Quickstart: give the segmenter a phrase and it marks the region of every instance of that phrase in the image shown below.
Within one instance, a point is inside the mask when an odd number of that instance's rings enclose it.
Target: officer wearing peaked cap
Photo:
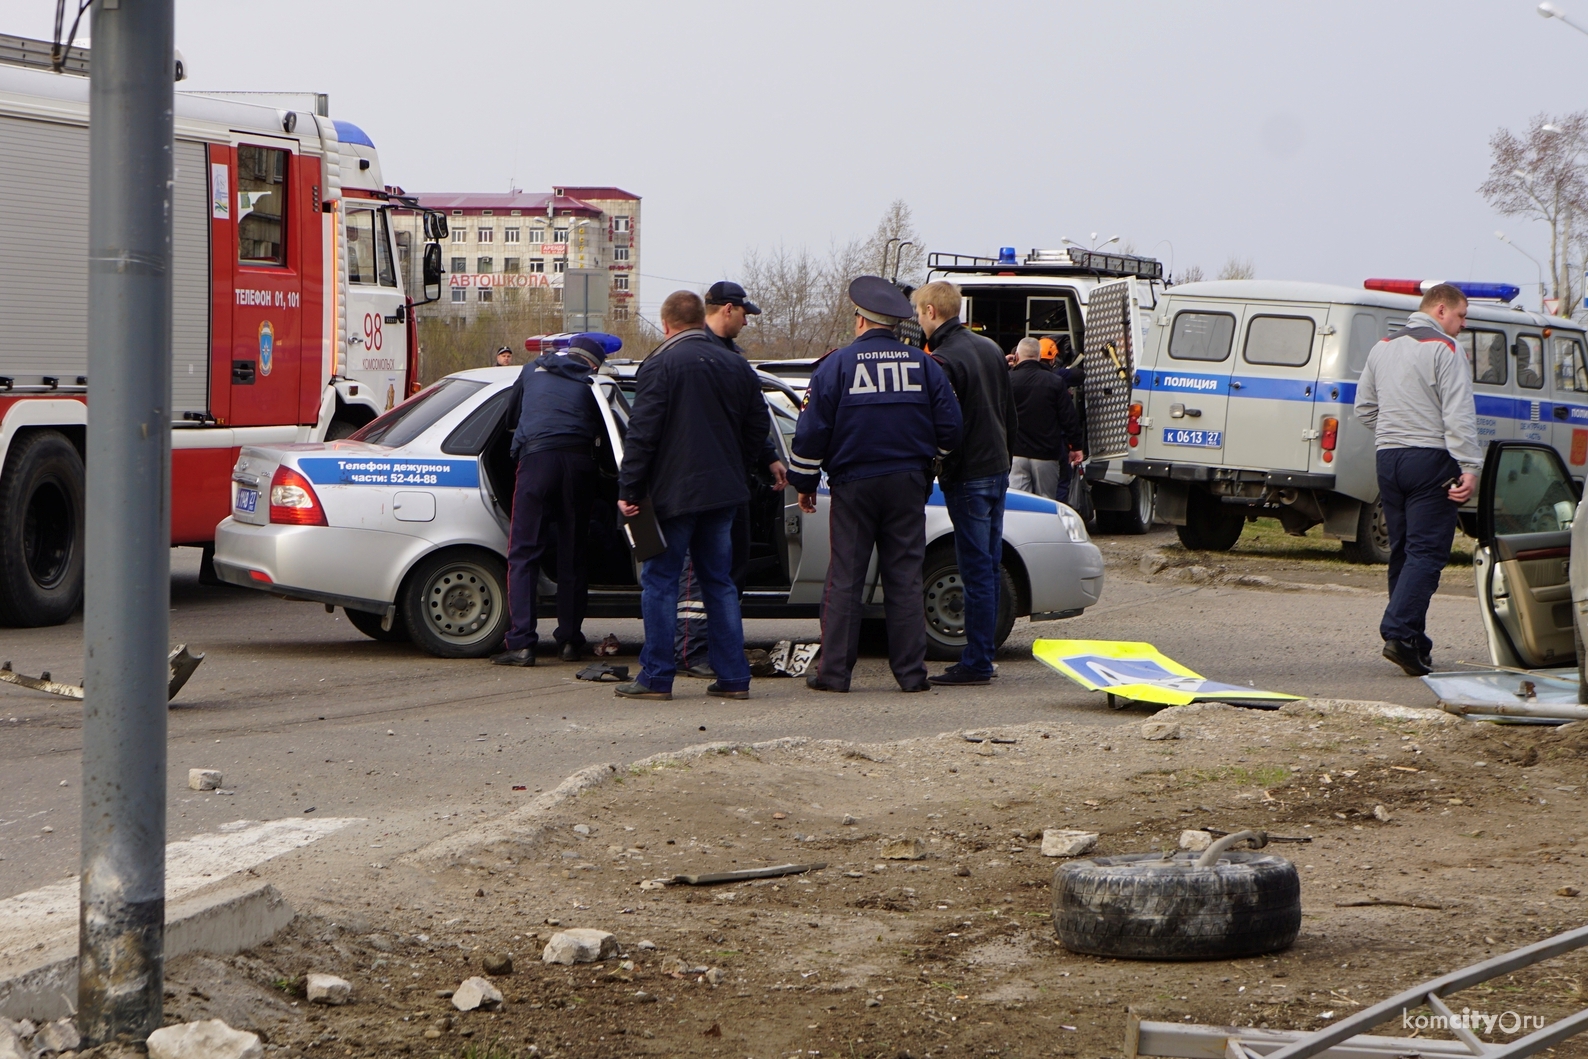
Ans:
[[[894,327],[914,314],[910,302],[894,284],[873,275],[854,279],[848,293],[855,306],[855,342],[828,354],[814,370],[793,443],[789,478],[799,490],[801,510],[814,515],[822,472],[830,484],[829,527],[830,557],[823,615],[823,647],[817,673],[806,680],[814,690],[848,692],[858,650],[864,581],[873,547],[877,549],[887,625],[890,668],[903,691],[928,691],[922,581],[925,546],[924,503],[932,486],[932,463],[959,444],[962,426],[960,410],[946,373],[928,354],[895,338]]]

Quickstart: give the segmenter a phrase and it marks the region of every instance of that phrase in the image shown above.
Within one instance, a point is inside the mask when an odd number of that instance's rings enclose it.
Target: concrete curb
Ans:
[[[167,908],[164,954],[167,959],[198,951],[222,955],[234,954],[271,938],[294,918],[295,912],[273,885],[254,882],[234,884],[183,899]],[[26,963],[0,967],[0,1016],[42,1022],[74,1015],[77,995],[77,939],[75,933],[55,939]]]
[[[684,763],[707,755],[742,750],[761,752],[791,749],[812,743],[807,737],[786,737],[757,743],[713,742],[655,754],[625,766],[607,762],[576,771],[551,791],[539,795],[528,804],[505,815],[432,843],[400,858],[410,864],[451,865],[470,852],[505,841],[521,843],[531,840],[540,831],[540,821],[567,800],[629,772]]]

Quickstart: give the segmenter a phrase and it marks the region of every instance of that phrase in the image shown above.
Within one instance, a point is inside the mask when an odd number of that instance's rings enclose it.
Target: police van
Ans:
[[[1149,335],[1150,318],[1163,291],[1163,266],[1157,259],[1073,248],[1062,251],[1035,249],[1021,259],[1013,247],[1004,247],[996,258],[933,252],[928,257],[928,280],[944,279],[958,286],[964,299],[960,317],[967,328],[994,340],[1007,355],[1023,337],[1051,338],[1060,349],[1060,360],[1077,357],[1075,365],[1084,368],[1084,380],[1075,395],[1086,434],[1086,476],[1102,528],[1116,532],[1145,534],[1153,522],[1154,482],[1129,475],[1120,464],[1130,453],[1126,431],[1136,350]]]
[[[1187,548],[1221,551],[1233,547],[1248,520],[1274,515],[1292,535],[1322,524],[1326,536],[1341,540],[1346,557],[1363,562],[1388,561],[1388,538],[1379,501],[1373,431],[1354,417],[1357,382],[1373,345],[1404,326],[1431,280],[1367,280],[1362,289],[1301,282],[1221,281],[1178,285],[1164,293],[1150,322],[1150,334],[1136,368],[1127,424],[1130,454],[1122,469],[1157,484],[1157,516],[1174,526]],[[1519,288],[1502,284],[1454,283],[1470,297],[1467,327],[1457,338],[1471,370],[1480,445],[1496,440],[1531,441],[1556,447],[1579,484],[1588,463],[1588,376],[1582,325],[1511,306]],[[1463,529],[1473,530],[1470,512],[1462,512]]]

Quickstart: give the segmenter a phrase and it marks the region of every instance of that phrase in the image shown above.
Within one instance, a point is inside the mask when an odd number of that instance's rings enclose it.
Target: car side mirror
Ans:
[[[432,241],[445,240],[449,235],[449,228],[446,216],[438,212],[428,211],[423,214],[423,222],[426,241]]]
[[[442,271],[442,253],[440,245],[436,243],[428,243],[425,249],[423,260],[423,277],[424,298],[427,303],[440,300]]]

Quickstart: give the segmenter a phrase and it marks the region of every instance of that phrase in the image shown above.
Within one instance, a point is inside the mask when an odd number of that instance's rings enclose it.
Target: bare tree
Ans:
[[[1202,281],[1205,277],[1204,271],[1200,265],[1191,265],[1186,268],[1179,277],[1174,278],[1174,282],[1182,284],[1187,283],[1193,283]]]
[[[1490,140],[1492,160],[1488,179],[1480,186],[1480,193],[1500,214],[1544,221],[1550,228],[1549,281],[1554,297],[1561,299],[1560,315],[1570,315],[1583,294],[1573,283],[1568,258],[1572,248],[1588,241],[1588,232],[1575,232],[1577,218],[1588,209],[1588,112],[1580,111],[1560,117],[1536,114],[1521,136],[1500,128]]]
[[[1216,278],[1220,280],[1243,280],[1255,278],[1255,269],[1254,262],[1249,258],[1243,259],[1232,255],[1221,268]]]
[[[918,285],[924,277],[925,249],[923,241],[913,224],[912,210],[904,200],[898,198],[890,204],[873,233],[864,245],[861,263],[869,273],[892,279],[896,274],[900,281],[913,286]]]

